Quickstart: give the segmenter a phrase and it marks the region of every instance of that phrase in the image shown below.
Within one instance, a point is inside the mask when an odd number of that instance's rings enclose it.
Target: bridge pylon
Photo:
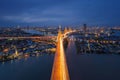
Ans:
[[[67,26],[66,28],[65,26],[64,33],[64,34],[68,32]]]

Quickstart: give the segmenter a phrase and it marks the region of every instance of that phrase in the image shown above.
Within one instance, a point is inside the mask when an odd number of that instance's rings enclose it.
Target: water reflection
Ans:
[[[69,67],[69,71],[71,80],[120,80],[120,75],[119,77],[120,71],[120,56],[118,55],[112,55],[108,54],[110,55],[100,54],[102,55],[96,54],[90,54],[78,55],[77,51],[76,53],[76,49],[75,42],[73,41],[69,41],[68,48],[66,52],[67,60]]]
[[[103,54],[99,55],[100,54],[88,54],[78,55],[77,51],[76,53],[76,49],[75,42],[73,41],[69,41],[68,46],[68,48],[66,50],[66,54],[69,71],[70,77],[71,80],[120,80],[120,75],[119,77],[120,71],[120,57],[119,55],[115,55],[107,54],[108,55]],[[0,63],[0,80],[50,80],[52,68],[53,63],[54,55],[46,55],[48,54],[40,56],[35,57],[31,57],[19,59],[13,60],[6,62],[4,62]]]
[[[12,60],[10,61],[1,63],[0,68],[0,80],[42,80],[40,79],[45,80],[49,80],[51,75],[52,64],[54,55],[48,55],[50,56],[46,55],[42,55],[44,56],[34,57],[30,57],[26,59],[25,58],[21,59]]]

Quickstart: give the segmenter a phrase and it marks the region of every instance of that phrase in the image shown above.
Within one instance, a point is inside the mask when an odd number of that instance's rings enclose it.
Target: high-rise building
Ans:
[[[83,24],[83,32],[86,33],[87,31],[87,25],[85,24]]]

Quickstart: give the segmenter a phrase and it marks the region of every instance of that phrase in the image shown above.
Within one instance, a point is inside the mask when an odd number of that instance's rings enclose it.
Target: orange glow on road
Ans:
[[[51,80],[70,80],[67,66],[65,54],[64,55],[63,41],[61,32],[59,32],[58,37],[57,49],[56,52],[54,62],[52,71]]]

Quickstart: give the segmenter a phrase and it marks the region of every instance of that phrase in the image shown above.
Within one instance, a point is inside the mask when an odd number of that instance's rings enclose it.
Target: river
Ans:
[[[116,55],[106,54],[108,55],[102,54],[88,54],[80,55],[82,54],[77,54],[76,49],[76,47],[74,41],[69,41],[68,47],[66,51],[66,55],[69,72],[70,78],[72,80],[120,80],[120,55]],[[30,57],[26,59],[22,59],[13,61],[9,61],[4,63],[0,63],[0,80],[50,80],[50,79],[52,68],[54,57],[54,55],[47,55],[47,54],[42,56],[36,57]]]
[[[52,55],[42,55],[44,56],[34,57],[30,57],[27,59],[23,59],[12,61],[8,62],[10,61],[3,63],[1,63],[0,68],[0,80],[49,80],[51,75],[53,60],[54,56]]]
[[[87,54],[83,55],[77,54],[76,49],[75,42],[73,41],[69,41],[68,47],[66,53],[67,62],[69,66],[68,65],[70,78],[72,80],[120,80],[120,55],[112,55],[106,54],[108,55],[102,54],[103,55],[97,54]]]

